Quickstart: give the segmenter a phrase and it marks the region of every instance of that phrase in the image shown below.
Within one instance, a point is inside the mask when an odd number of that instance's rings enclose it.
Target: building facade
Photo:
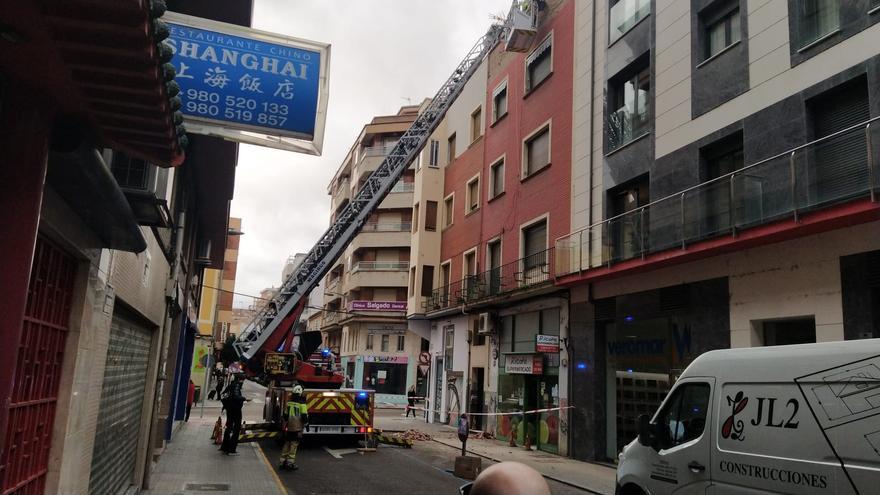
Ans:
[[[570,317],[573,370],[572,456],[584,459],[615,459],[621,447],[635,437],[639,414],[653,414],[681,371],[699,354],[712,349],[802,343],[878,337],[878,274],[880,270],[880,207],[877,202],[880,99],[880,32],[877,1],[620,1],[579,3],[575,13],[577,33],[572,201],[572,233],[557,240],[556,284],[571,289]]]
[[[322,330],[326,342],[332,347],[338,347],[342,366],[350,386],[375,390],[377,402],[401,404],[406,402],[406,391],[413,385],[425,386],[426,380],[418,381],[416,362],[420,351],[427,348],[427,335],[416,334],[407,324],[406,316],[414,171],[410,168],[402,177],[368,220],[343,254],[335,262],[324,280]],[[331,197],[331,221],[346,207],[372,172],[377,168],[418,115],[419,106],[405,106],[395,115],[376,117],[364,127],[327,189]]]

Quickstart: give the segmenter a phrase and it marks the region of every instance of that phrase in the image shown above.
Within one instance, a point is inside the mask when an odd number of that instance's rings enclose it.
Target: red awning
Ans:
[[[164,70],[158,45],[162,38],[154,18],[164,12],[164,2],[156,0],[16,0],[0,3],[0,75],[15,87],[32,89],[34,94],[53,100],[60,113],[89,123],[97,144],[148,160],[160,166],[175,166],[182,163],[184,155],[178,135],[180,119],[176,123],[171,98],[175,88],[167,84],[173,77],[173,71]]]

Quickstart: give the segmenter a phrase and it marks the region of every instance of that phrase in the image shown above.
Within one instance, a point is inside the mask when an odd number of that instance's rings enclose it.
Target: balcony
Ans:
[[[408,283],[408,272],[409,264],[406,262],[358,262],[354,267],[347,278],[345,285],[344,283],[345,292],[349,292],[364,287],[407,287]]]
[[[351,188],[350,181],[346,179],[338,182],[336,189],[332,196],[331,205],[332,211],[336,211],[345,201],[350,201],[351,197]]]
[[[431,296],[424,298],[423,304],[426,314],[464,305],[472,305],[480,303],[489,303],[493,299],[500,296],[506,296],[519,291],[534,289],[550,285],[554,281],[550,271],[553,264],[554,248],[546,250],[487,271],[479,274],[473,275],[434,290]]]
[[[617,40],[644,18],[650,14],[650,0],[621,0],[611,7],[609,18],[609,44]]]
[[[353,172],[353,176],[358,183],[367,177],[371,173],[377,169],[387,155],[393,150],[394,146],[376,146],[365,148],[362,152],[359,160],[355,166]]]
[[[350,245],[349,252],[353,253],[360,249],[365,248],[402,247],[408,247],[410,243],[411,231],[411,225],[408,221],[399,223],[368,223],[364,224],[360,232],[355,238]]]
[[[614,150],[632,141],[648,132],[650,128],[650,120],[648,116],[647,105],[647,92],[640,90],[640,94],[637,100],[639,103],[634,109],[632,105],[625,105],[609,115],[607,119],[607,126],[608,144],[609,150]]]
[[[876,118],[692,187],[557,239],[555,274],[559,277],[587,271],[587,278],[607,275],[615,264],[626,263],[618,271],[629,270],[648,263],[669,264],[687,261],[686,257],[707,256],[815,233],[880,218],[880,206],[877,202],[880,191],[880,145],[880,118]]]
[[[342,313],[338,311],[328,309],[323,312],[321,327],[322,328],[330,327],[338,325],[341,318]]]

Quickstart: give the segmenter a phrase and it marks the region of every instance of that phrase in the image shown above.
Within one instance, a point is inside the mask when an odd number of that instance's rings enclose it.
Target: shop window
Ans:
[[[401,395],[405,394],[407,371],[407,365],[394,363],[381,363],[365,362],[363,370],[363,388],[373,390],[378,394]]]
[[[380,347],[381,352],[389,352],[390,335],[386,334],[381,335],[381,349]]]
[[[508,101],[507,92],[507,83],[506,81],[496,89],[493,94],[493,110],[492,119],[493,123],[497,122],[501,118],[507,114]]]
[[[705,429],[706,417],[710,396],[710,386],[706,383],[686,383],[676,388],[657,417],[657,423],[662,433],[659,439],[661,449],[668,449],[699,438]]]
[[[805,47],[837,31],[840,25],[839,18],[839,11],[840,7],[839,0],[799,0],[798,5],[799,46]]]
[[[717,7],[699,15],[703,29],[702,33],[704,46],[703,60],[709,59],[735,43],[740,41],[741,35],[739,0],[730,0]]]
[[[502,158],[490,166],[490,173],[489,196],[490,199],[494,198],[504,192],[504,159]]]
[[[552,63],[552,48],[553,40],[551,34],[526,58],[526,74],[525,87],[526,93],[530,92],[548,77],[549,77],[553,70]]]
[[[399,353],[400,352],[404,351],[405,347],[405,335],[398,335],[397,338],[397,345],[396,349]]]
[[[814,343],[816,342],[816,327],[814,317],[763,321],[761,325],[763,340],[763,345],[768,346]]]
[[[524,160],[522,168],[522,178],[524,179],[532,175],[541,170],[550,164],[550,154],[551,136],[549,124],[534,133],[523,142],[523,156]]]

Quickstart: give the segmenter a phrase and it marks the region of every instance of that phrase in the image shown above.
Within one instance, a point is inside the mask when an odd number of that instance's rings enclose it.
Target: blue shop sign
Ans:
[[[171,35],[166,41],[175,53],[171,62],[177,71],[176,80],[181,87],[182,111],[189,122],[219,126],[223,129],[261,133],[274,138],[285,137],[309,141],[322,140],[326,100],[326,71],[329,46],[325,45],[176,14],[166,15]]]

